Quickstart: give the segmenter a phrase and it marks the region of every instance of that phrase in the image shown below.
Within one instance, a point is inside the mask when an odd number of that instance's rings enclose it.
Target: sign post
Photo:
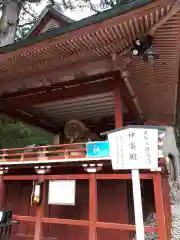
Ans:
[[[112,166],[114,170],[131,170],[132,173],[133,196],[135,217],[136,229],[136,240],[144,240],[145,238],[143,218],[142,204],[141,193],[140,180],[139,169],[158,169],[158,130],[149,128],[137,127],[128,128],[117,130],[107,133],[109,142],[109,146],[110,154],[112,162]]]
[[[141,194],[140,179],[139,170],[132,170],[132,175],[133,193],[134,208],[135,216],[136,232],[136,236],[137,240],[143,240],[145,239],[144,226],[143,218],[142,203]]]

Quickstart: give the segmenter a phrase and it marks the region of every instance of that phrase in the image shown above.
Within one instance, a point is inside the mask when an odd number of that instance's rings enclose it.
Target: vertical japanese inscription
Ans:
[[[121,168],[124,168],[124,158],[123,143],[123,137],[121,136],[116,136],[116,154],[117,152],[116,160],[117,162],[115,163],[119,166],[121,166]]]
[[[144,132],[145,149],[145,152],[146,158],[148,162],[148,164],[151,164],[151,159],[150,148],[149,141],[148,132],[146,129]]]
[[[136,140],[136,136],[135,132],[132,132],[132,131],[128,133],[129,143],[129,158],[130,162],[132,160],[137,160],[137,155]]]
[[[121,131],[117,133],[113,133],[109,138],[111,150],[113,167],[115,169],[143,169],[156,168],[157,162],[157,130],[140,128],[139,129],[135,128],[130,128]]]

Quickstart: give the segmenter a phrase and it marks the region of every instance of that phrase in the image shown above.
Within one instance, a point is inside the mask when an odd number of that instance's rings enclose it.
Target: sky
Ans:
[[[93,14],[88,7],[89,6],[84,5],[83,8],[84,9],[77,9],[73,11],[69,10],[64,11],[63,14],[70,18],[72,18],[74,20],[79,20],[87,17]],[[38,9],[36,5],[36,8],[39,14],[41,13],[47,4],[47,2],[46,1],[42,1],[42,2],[38,7]],[[96,5],[95,6],[99,4],[100,0],[91,0],[92,4]],[[56,3],[61,2],[57,0]]]

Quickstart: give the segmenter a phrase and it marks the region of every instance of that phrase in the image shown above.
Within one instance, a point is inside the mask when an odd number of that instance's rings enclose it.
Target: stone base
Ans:
[[[172,235],[171,240],[180,240],[180,202],[179,204],[173,205],[172,206]],[[157,226],[156,218],[156,214],[155,213],[151,213],[146,220],[145,223],[146,226],[155,227]],[[145,240],[157,240],[158,238],[156,233],[146,233],[145,236]],[[136,237],[132,239],[132,240],[136,240]]]

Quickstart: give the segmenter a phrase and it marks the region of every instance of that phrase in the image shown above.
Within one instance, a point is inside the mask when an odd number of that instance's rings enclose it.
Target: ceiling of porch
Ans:
[[[56,88],[47,89],[43,91],[28,93],[24,95],[17,97],[5,98],[1,99],[0,107],[5,114],[15,118],[19,118],[31,124],[40,126],[53,132],[57,132],[62,129],[67,121],[74,119],[83,121],[88,127],[93,128],[98,125],[103,125],[110,129],[114,128],[115,122],[115,79],[112,77],[108,77],[100,79],[94,81],[90,80],[83,83],[81,79],[81,84],[67,85],[63,88],[56,85]],[[135,120],[133,113],[130,116],[130,108],[134,106],[128,104],[128,94],[125,93],[124,85],[122,84],[121,90],[123,98],[122,103],[122,108],[125,122]]]
[[[115,104],[115,100],[113,92],[109,92],[105,93],[92,95],[88,95],[83,97],[74,98],[66,100],[62,100],[53,102],[46,103],[34,106],[35,108],[36,109],[42,111],[58,125],[60,123],[65,123],[68,121],[73,119],[82,120],[92,119],[92,121],[97,121],[104,117],[110,117],[114,116]]]

